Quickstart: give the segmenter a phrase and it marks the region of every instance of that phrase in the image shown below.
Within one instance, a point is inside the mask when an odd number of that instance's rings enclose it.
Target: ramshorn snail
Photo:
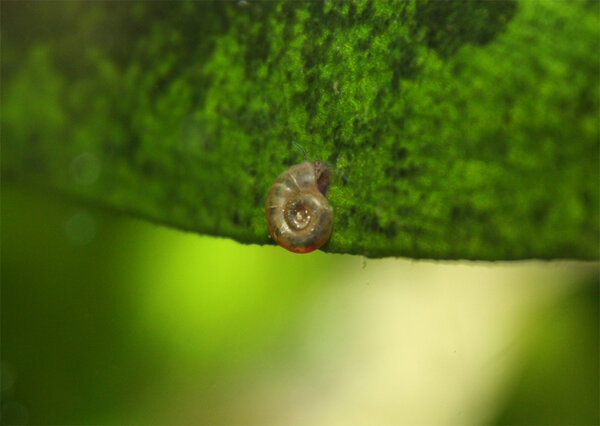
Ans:
[[[331,174],[330,167],[322,161],[306,162],[290,167],[279,176],[271,187],[266,200],[266,219],[270,235],[280,245],[288,250],[298,253],[306,253],[320,248],[329,238],[332,230],[333,220],[333,211],[326,197],[330,182]]]

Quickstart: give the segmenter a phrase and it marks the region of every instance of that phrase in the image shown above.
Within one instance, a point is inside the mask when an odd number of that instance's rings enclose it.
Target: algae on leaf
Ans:
[[[49,2],[7,2],[2,4],[2,178],[47,186],[79,198],[182,229],[233,238],[246,243],[269,243],[263,205],[269,186],[281,171],[304,158],[291,142],[303,146],[310,158],[328,161],[339,170],[328,197],[334,209],[334,232],[324,251],[367,255],[446,259],[599,258],[599,186],[600,12],[598,2],[495,2],[367,1],[349,2]]]

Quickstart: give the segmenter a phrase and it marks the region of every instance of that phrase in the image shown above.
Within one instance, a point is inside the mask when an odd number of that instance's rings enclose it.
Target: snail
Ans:
[[[322,161],[306,161],[289,168],[280,174],[271,187],[267,197],[265,210],[267,223],[270,235],[278,244],[290,251],[297,253],[308,253],[321,247],[330,238],[333,222],[333,211],[326,197],[330,182],[331,172],[329,165]]]

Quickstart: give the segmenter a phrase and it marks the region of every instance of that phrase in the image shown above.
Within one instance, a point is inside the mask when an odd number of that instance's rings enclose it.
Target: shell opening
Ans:
[[[331,179],[331,170],[330,166],[326,163],[318,160],[313,162],[313,165],[315,173],[315,179],[317,186],[319,190],[323,195],[327,196]]]

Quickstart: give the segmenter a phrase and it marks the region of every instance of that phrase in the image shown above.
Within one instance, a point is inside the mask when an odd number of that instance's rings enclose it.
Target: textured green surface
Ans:
[[[89,201],[183,229],[234,238],[242,242],[269,243],[263,205],[270,183],[287,167],[304,159],[292,141],[304,147],[310,159],[328,160],[339,170],[329,195],[335,212],[334,233],[325,251],[384,256],[487,259],[564,258],[596,259],[599,255],[598,180],[600,11],[598,2],[401,2],[393,1],[250,3],[92,2],[2,3],[2,177],[34,182]]]

